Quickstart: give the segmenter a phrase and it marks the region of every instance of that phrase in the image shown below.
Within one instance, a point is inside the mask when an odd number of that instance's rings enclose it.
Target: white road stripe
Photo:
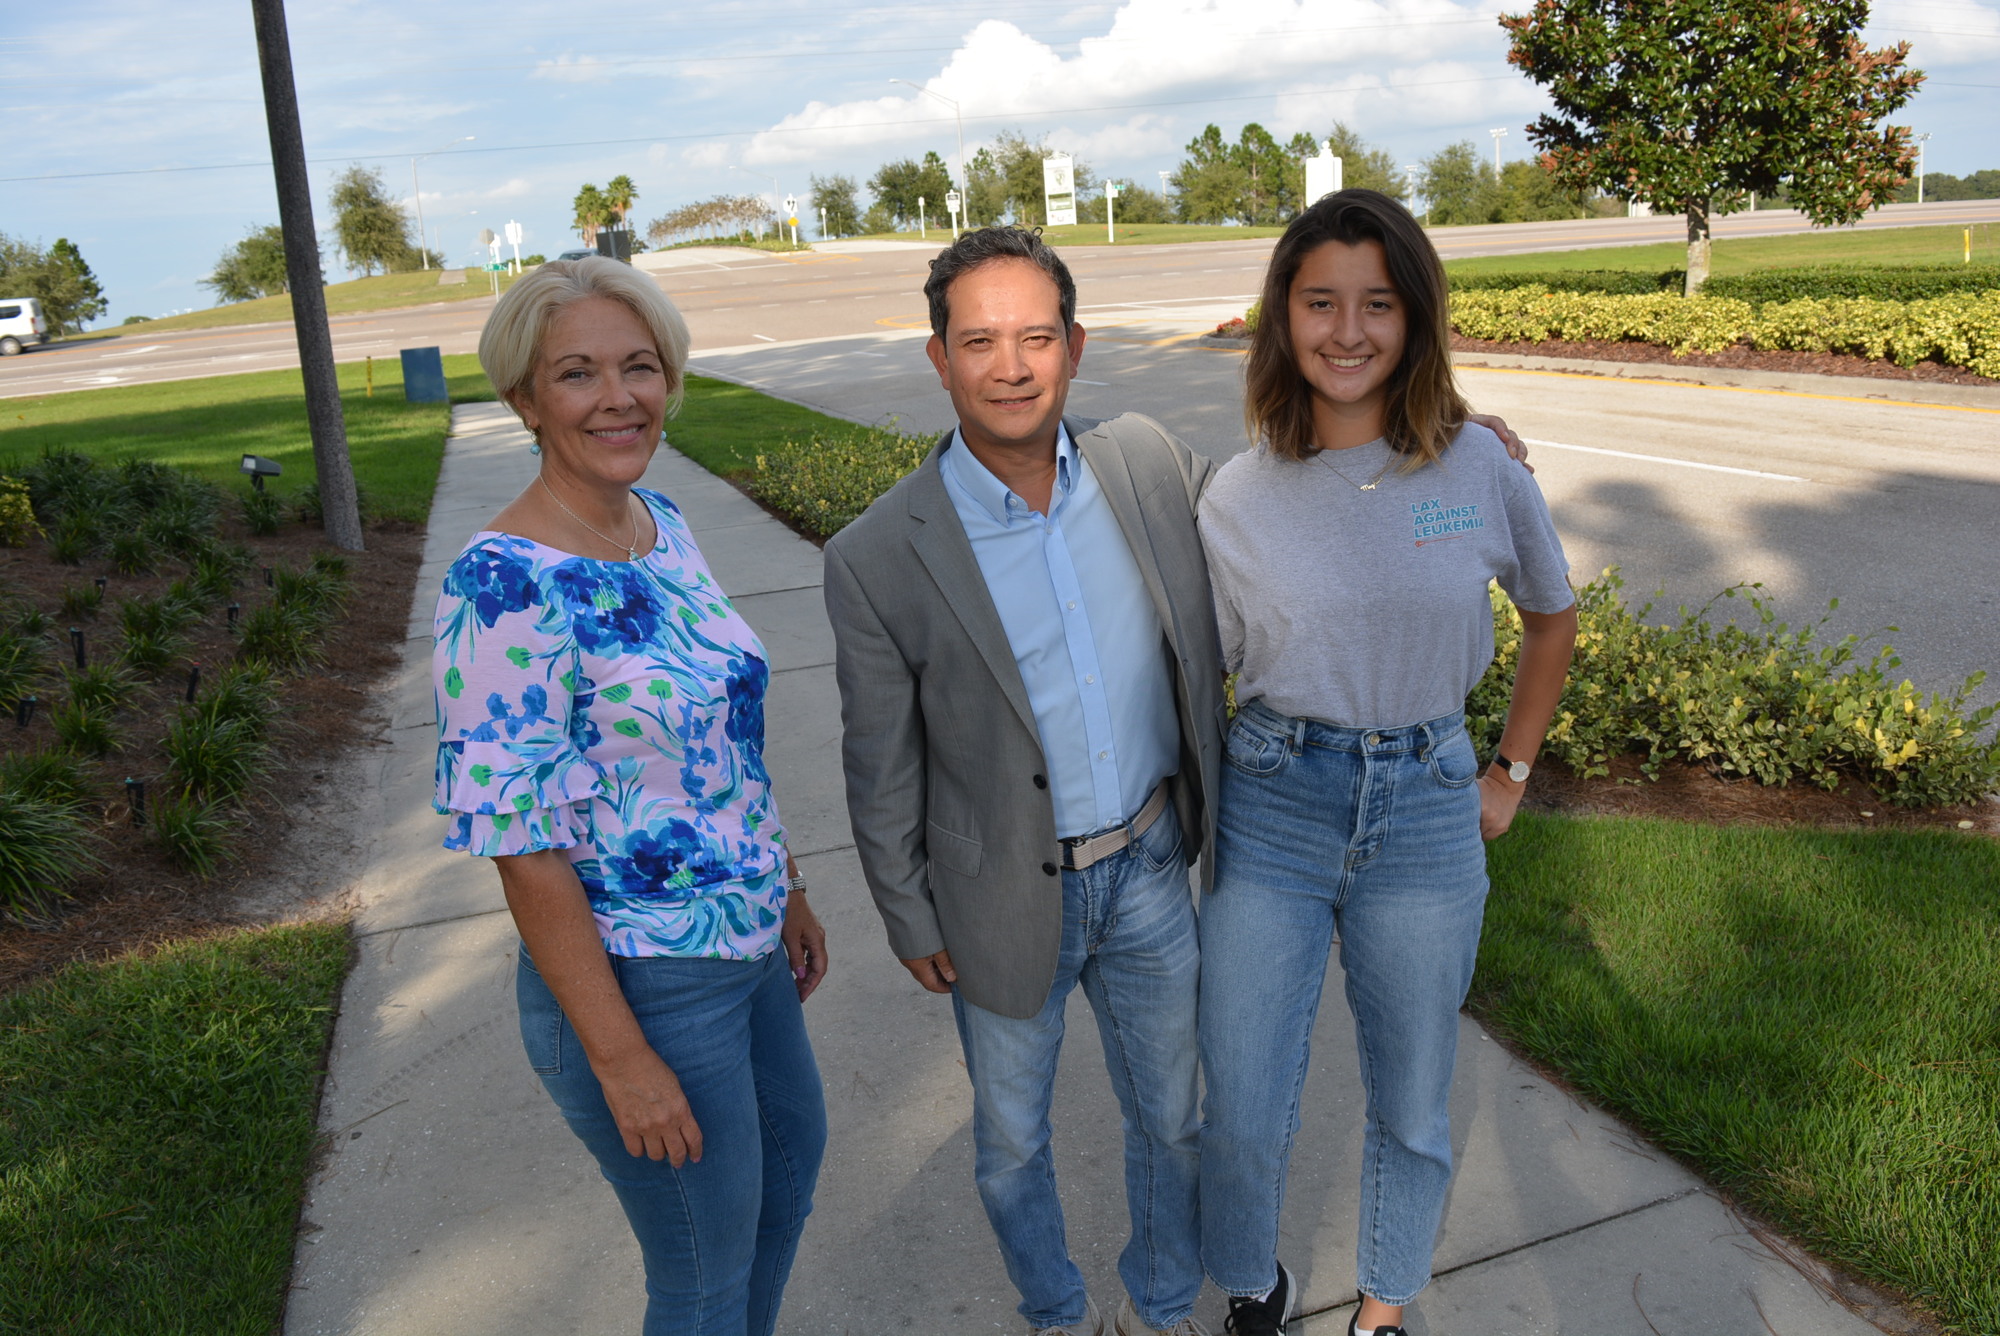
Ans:
[[[1771,472],[1705,463],[1597,447],[1582,446],[1532,438],[1521,438],[1532,446],[1588,453],[1724,473],[1798,483],[1810,482],[1808,478]]]
[[[752,334],[752,338],[769,343],[777,343],[776,339],[769,336],[765,336],[760,334]]]

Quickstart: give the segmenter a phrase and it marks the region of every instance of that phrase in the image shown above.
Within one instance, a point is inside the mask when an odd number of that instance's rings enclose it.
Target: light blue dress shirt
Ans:
[[[1040,735],[1058,835],[1064,839],[1118,825],[1137,813],[1158,783],[1177,769],[1179,730],[1162,626],[1115,514],[1067,431],[1058,426],[1056,481],[1047,516],[1036,513],[972,455],[957,432],[939,460],[943,481],[961,520],[1013,651]]]

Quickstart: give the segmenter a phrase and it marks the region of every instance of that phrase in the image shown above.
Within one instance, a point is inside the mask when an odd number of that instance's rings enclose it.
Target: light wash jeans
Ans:
[[[1078,1323],[1086,1313],[1085,1281],[1068,1252],[1055,1177],[1049,1116],[1069,994],[1080,982],[1095,1014],[1114,1091],[1123,1113],[1126,1188],[1132,1233],[1119,1261],[1119,1273],[1141,1317],[1153,1328],[1169,1327],[1190,1313],[1202,1279],[1199,1255],[1196,1009],[1199,966],[1197,934],[1180,829],[1172,806],[1128,848],[1081,871],[1063,871],[1063,937],[1055,979],[1041,1013],[1026,1019],[1004,1017],[954,997],[954,1008],[974,1095],[975,1179],[1010,1277],[1023,1298],[1018,1310],[1034,1328]]]
[[[786,955],[780,948],[755,961],[662,957],[609,957],[618,982],[649,1042],[677,1076],[703,1135],[703,1158],[680,1167],[628,1153],[573,1028],[522,948],[517,969],[517,995],[524,1041],[531,1065],[616,1192],[642,1249],[648,1298],[643,1336],[770,1336],[812,1198],[827,1133],[822,1088]]]
[[[1359,1289],[1385,1303],[1403,1305],[1429,1282],[1432,1253],[1452,1170],[1448,1104],[1461,1008],[1471,982],[1488,884],[1479,829],[1478,762],[1459,713],[1399,728],[1350,728],[1287,718],[1254,701],[1239,711],[1228,736],[1219,810],[1215,888],[1201,909],[1201,1048],[1207,1084],[1201,1170],[1202,1256],[1209,1275],[1230,1295],[1261,1294],[1275,1282],[1280,1208],[1328,955],[1336,934],[1356,1031],[1366,1108],[1357,1259]]]

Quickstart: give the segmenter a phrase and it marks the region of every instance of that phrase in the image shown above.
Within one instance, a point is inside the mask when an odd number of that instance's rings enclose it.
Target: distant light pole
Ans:
[[[779,193],[776,177],[731,164],[729,169],[743,172],[771,182],[772,194],[771,200],[773,209],[777,208]]]
[[[953,108],[957,130],[959,183],[961,194],[969,197],[967,170],[963,144],[962,112],[958,102],[924,86],[902,79],[892,78],[889,82],[906,86],[933,97]],[[954,215],[954,240],[958,236],[958,218]]]
[[[1928,139],[1932,137],[1930,132],[1923,132],[1915,135],[1918,146],[1918,188],[1917,203],[1921,205],[1924,201],[1924,183],[1925,169],[1924,165],[1925,145]]]
[[[1497,181],[1501,171],[1501,139],[1508,135],[1508,130],[1504,127],[1491,129],[1489,132],[1493,138],[1495,155],[1495,176]]]
[[[1402,170],[1406,178],[1406,191],[1409,196],[1411,211],[1414,212],[1414,203],[1418,197],[1416,182],[1417,175],[1420,170],[1420,166],[1412,164],[1403,166]]]
[[[428,250],[424,242],[425,231],[420,187],[418,183],[417,163],[420,159],[443,153],[454,147],[459,143],[473,141],[477,136],[467,135],[455,140],[440,149],[411,157],[413,189],[419,221],[419,246],[423,269],[428,270]]]

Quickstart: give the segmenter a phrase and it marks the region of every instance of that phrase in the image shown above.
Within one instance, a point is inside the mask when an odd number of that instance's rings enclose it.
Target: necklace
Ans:
[[[633,518],[631,542],[622,543],[601,532],[586,522],[567,505],[546,481],[546,475],[537,475],[545,490],[562,510],[580,525],[603,541],[615,547],[623,547],[627,552],[627,561],[635,561],[639,559],[638,545],[640,524],[637,516]],[[632,496],[628,490],[627,497]]]
[[[1386,473],[1393,460],[1386,462],[1370,481],[1365,484],[1359,484],[1327,459],[1327,451],[1322,449],[1315,456],[1338,476],[1360,492],[1371,492],[1377,489],[1382,478]]]

